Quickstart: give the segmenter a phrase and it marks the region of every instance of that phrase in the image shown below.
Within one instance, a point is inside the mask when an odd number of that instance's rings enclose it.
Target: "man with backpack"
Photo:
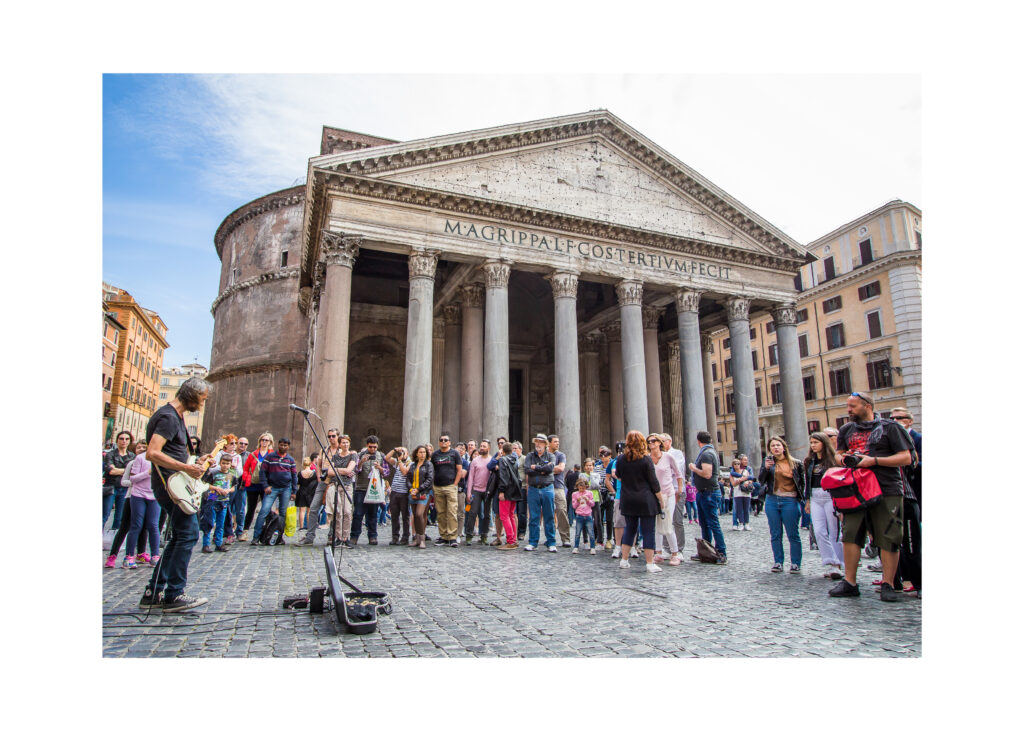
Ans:
[[[831,597],[854,597],[860,595],[856,577],[859,560],[868,532],[879,551],[882,567],[881,600],[888,602],[897,601],[899,594],[893,587],[902,539],[903,519],[903,479],[900,468],[911,463],[913,444],[906,430],[893,421],[874,416],[872,397],[862,392],[854,392],[848,397],[847,405],[850,421],[841,427],[837,439],[837,455],[847,467],[871,470],[877,479],[881,493],[881,500],[859,510],[843,511],[842,536],[846,577],[828,592]]]
[[[710,543],[714,538],[714,546],[718,555],[715,564],[727,564],[725,539],[719,521],[719,506],[720,494],[718,486],[720,468],[718,455],[711,443],[711,434],[705,430],[697,433],[698,454],[694,461],[688,464],[697,493],[697,509],[703,541]],[[699,554],[691,557],[691,560],[701,561]]]

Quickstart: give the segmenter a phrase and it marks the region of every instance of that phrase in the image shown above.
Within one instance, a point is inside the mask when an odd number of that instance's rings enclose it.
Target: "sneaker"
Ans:
[[[150,557],[148,553],[143,552],[137,555],[136,559],[139,564],[146,564],[150,562]]]
[[[889,602],[896,602],[901,593],[893,588],[890,584],[884,582],[881,586],[880,597],[882,601]]]
[[[663,556],[659,554],[656,554],[653,559],[655,563],[661,563],[665,560]]]
[[[488,545],[496,547],[501,547],[502,545],[501,541],[499,538],[495,538],[495,539],[488,544]],[[512,542],[515,543],[517,542]]]
[[[139,602],[139,606],[145,608],[161,608],[162,604],[162,592],[157,592],[154,597],[150,589],[146,589],[145,593]]]
[[[519,547],[519,543],[513,542],[515,543],[508,543],[503,545],[497,546],[498,550],[511,550],[515,549]]]
[[[668,562],[670,566],[679,566],[681,563],[681,561],[677,554],[676,556],[671,557]]]
[[[774,563],[771,569],[772,574],[773,573],[780,573],[783,571],[783,567],[781,563]]]
[[[221,545],[216,546],[215,550],[218,552],[228,552],[229,550],[226,545],[221,544]]]
[[[398,545],[405,546],[409,545],[410,539],[409,537],[404,537],[399,540]]]
[[[378,540],[375,538],[369,538],[368,541],[368,545],[378,545]]]
[[[166,612],[176,612],[185,611],[202,605],[207,603],[208,599],[204,597],[192,597],[186,594],[182,594],[170,601],[165,600],[162,605],[162,609]]]
[[[233,544],[234,540],[234,536],[230,534],[225,537],[224,542],[227,544]]]
[[[869,564],[867,567],[868,570],[877,573],[882,573],[882,567],[880,562],[873,564]]]
[[[723,565],[727,564],[727,556],[723,554],[720,553],[716,562],[717,565]]]
[[[482,535],[481,537],[480,535],[479,542],[478,540],[479,545],[487,545],[490,543],[489,542],[486,535]],[[471,541],[467,541],[467,545],[469,542]]]
[[[664,571],[661,567],[653,563],[651,563],[646,565],[646,571],[649,573],[656,573]]]
[[[833,588],[829,590],[828,595],[835,598],[848,597],[859,597],[860,595],[859,587],[846,581],[845,578],[833,587]]]
[[[104,568],[114,568],[116,565],[116,555],[109,555],[104,563]]]
[[[621,556],[621,550],[619,546],[616,546],[613,551],[611,555],[612,558],[620,558]]]
[[[742,529],[737,525],[732,526],[732,528],[733,531],[738,531]]]
[[[549,547],[548,548],[548,552],[557,552],[557,547],[553,545]]]
[[[213,546],[209,545],[204,545],[202,548],[202,552],[205,553],[212,553],[214,550]]]
[[[579,554],[579,549],[577,548],[573,548],[571,552],[574,556],[575,555]],[[590,553],[594,553],[593,549]]]
[[[638,550],[634,545],[631,550],[630,554],[630,558],[636,558],[640,555]]]
[[[446,544],[450,547],[457,548],[460,544],[458,539],[453,539],[455,540],[449,540]]]
[[[592,548],[589,550],[590,555],[596,555],[596,549]]]
[[[159,563],[160,559],[160,555],[159,554],[155,554],[150,557],[150,564],[155,566],[155,565]]]
[[[629,568],[630,566],[629,561],[626,559],[621,559],[619,563],[619,567],[622,568]]]
[[[527,551],[533,551],[535,550],[535,546],[528,544],[524,546],[524,550]]]
[[[239,538],[239,542],[245,542],[249,541],[250,533],[249,535],[249,530],[244,530],[242,534]]]
[[[440,546],[447,545],[448,541],[447,540],[440,537],[439,537],[434,541],[434,545]]]
[[[567,541],[563,541],[562,546],[564,548],[570,548],[571,546],[571,544]]]
[[[314,539],[308,537],[304,537],[294,545],[314,545]]]
[[[344,540],[341,544],[342,548],[354,549],[355,545],[354,541],[348,540]]]
[[[903,593],[912,593],[918,590],[910,583],[905,581],[903,588]]]
[[[127,569],[135,569],[138,567],[134,556],[126,556],[123,561],[122,568]]]
[[[800,566],[795,564],[791,564],[789,573],[799,573],[800,571]]]
[[[830,565],[826,567],[824,574],[824,578],[835,580],[844,579],[844,575],[840,566]]]

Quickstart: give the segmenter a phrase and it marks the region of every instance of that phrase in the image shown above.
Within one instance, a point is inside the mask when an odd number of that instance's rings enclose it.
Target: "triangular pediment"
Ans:
[[[312,159],[312,167],[381,179],[461,196],[559,213],[583,219],[789,259],[804,259],[808,254],[802,246],[608,112],[602,111],[395,144]]]

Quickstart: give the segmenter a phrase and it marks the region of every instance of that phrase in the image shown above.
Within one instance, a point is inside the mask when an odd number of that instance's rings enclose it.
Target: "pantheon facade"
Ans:
[[[325,126],[319,156],[310,158],[305,185],[268,194],[237,209],[220,226],[214,238],[222,266],[209,378],[215,385],[206,409],[204,433],[288,436],[308,454],[316,446],[300,415],[288,409],[289,402],[305,404],[360,445],[367,434],[377,434],[386,448],[434,442],[443,430],[460,439],[508,437],[526,442],[537,432],[556,433],[571,464],[631,430],[671,432],[691,456],[696,452],[696,433],[714,423],[708,332],[727,326],[731,336],[737,443],[757,464],[760,453],[749,318],[768,311],[776,325],[785,429],[794,455],[806,453],[807,429],[796,328],[794,276],[812,257],[803,246],[608,111],[597,111],[400,143]]]

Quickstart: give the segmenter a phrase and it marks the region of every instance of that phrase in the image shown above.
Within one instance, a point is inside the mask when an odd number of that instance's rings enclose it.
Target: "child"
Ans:
[[[596,555],[595,542],[593,510],[595,503],[594,495],[591,490],[591,485],[583,475],[576,480],[576,491],[572,497],[572,505],[576,515],[575,545],[571,553],[578,554],[581,532],[585,530],[589,536],[590,554]]]
[[[232,458],[227,452],[221,452],[217,468],[210,468],[201,479],[211,485],[206,496],[203,525],[203,543],[202,552],[209,553],[214,551],[227,552],[228,548],[224,544],[224,525],[230,498],[234,491],[237,478],[232,467]],[[215,550],[210,544],[211,529],[214,533]]]
[[[696,522],[697,516],[696,504],[697,490],[691,479],[686,484],[686,512],[689,524]]]

